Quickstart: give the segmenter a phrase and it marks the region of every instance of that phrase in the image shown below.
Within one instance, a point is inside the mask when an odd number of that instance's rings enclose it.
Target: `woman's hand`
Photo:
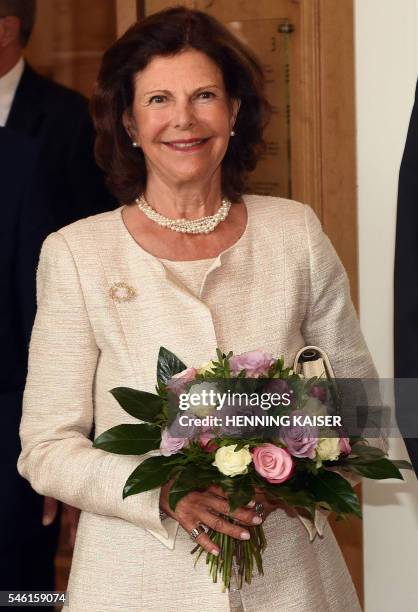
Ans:
[[[193,529],[202,524],[216,531],[241,540],[247,540],[251,537],[249,531],[242,527],[260,525],[263,519],[255,512],[255,502],[251,502],[247,507],[238,509],[231,514],[228,501],[221,487],[213,485],[204,492],[195,491],[188,494],[179,501],[174,512],[169,508],[168,497],[172,481],[162,487],[160,497],[160,507],[167,515],[172,517],[190,534]],[[219,549],[212,541],[206,533],[202,533],[195,539],[204,549],[213,554],[219,554]],[[231,523],[219,515],[228,515],[239,521],[239,525]]]

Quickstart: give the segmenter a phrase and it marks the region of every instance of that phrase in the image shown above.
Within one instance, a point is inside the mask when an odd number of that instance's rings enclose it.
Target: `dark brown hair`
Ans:
[[[19,18],[20,22],[20,42],[23,48],[27,45],[34,25],[36,8],[36,0],[0,0],[0,18],[2,17],[13,16]]]
[[[262,134],[270,112],[270,106],[264,96],[264,77],[262,68],[255,55],[215,18],[203,12],[180,6],[158,12],[135,24],[107,50],[104,55],[92,98],[91,107],[97,134],[95,148],[97,162],[106,173],[109,188],[122,203],[130,203],[146,188],[146,169],[144,155],[140,148],[133,148],[122,122],[123,113],[131,109],[134,97],[134,75],[144,69],[154,57],[173,55],[187,49],[194,49],[206,54],[221,70],[226,91],[230,99],[241,99],[241,104],[234,128],[236,134],[230,141],[221,168],[223,194],[232,201],[237,201],[245,191],[247,174],[254,168],[265,147]]]

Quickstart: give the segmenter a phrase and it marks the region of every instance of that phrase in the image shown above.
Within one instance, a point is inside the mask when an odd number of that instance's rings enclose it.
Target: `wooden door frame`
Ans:
[[[300,51],[298,76],[300,80],[294,85],[299,94],[294,96],[294,113],[299,116],[292,123],[293,152],[292,167],[293,198],[311,204],[321,220],[325,231],[330,238],[343,262],[349,277],[353,302],[358,307],[357,195],[356,178],[355,66],[354,33],[354,11],[353,0],[341,0],[337,3],[333,0],[292,0],[299,7],[301,24],[294,36],[300,36],[300,45],[295,45]]]

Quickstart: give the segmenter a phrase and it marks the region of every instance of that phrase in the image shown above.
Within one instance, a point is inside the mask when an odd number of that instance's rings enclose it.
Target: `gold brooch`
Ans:
[[[136,296],[136,292],[134,288],[123,282],[118,282],[113,284],[109,291],[110,297],[115,301],[120,303],[133,300]]]

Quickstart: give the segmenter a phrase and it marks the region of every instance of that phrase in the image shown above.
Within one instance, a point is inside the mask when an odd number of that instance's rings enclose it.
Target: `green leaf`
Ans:
[[[173,375],[185,370],[187,366],[174,354],[170,351],[164,347],[160,347],[158,358],[157,369],[157,379],[165,384],[171,379]]]
[[[307,510],[313,518],[315,509],[315,497],[307,491],[299,490],[301,491],[293,490],[285,485],[281,485],[277,486],[273,486],[268,488],[267,492],[268,498],[282,500],[290,506],[297,508],[303,508]]]
[[[362,443],[357,442],[351,447],[351,452],[346,461],[350,461],[353,459],[358,457],[362,459],[369,459],[374,460],[385,456],[385,452],[379,448]]]
[[[142,455],[152,450],[159,448],[161,440],[161,428],[148,424],[123,424],[114,427],[104,432],[94,440],[93,447],[98,448],[113,453],[127,455]]]
[[[186,495],[192,491],[206,488],[215,481],[213,472],[209,471],[196,470],[195,465],[189,465],[180,472],[174,481],[169,493],[169,505],[172,510],[175,510],[177,503]]]
[[[353,514],[361,518],[362,516],[359,500],[354,490],[346,479],[334,472],[323,469],[320,469],[317,475],[309,474],[308,478],[309,488],[313,494],[317,502],[324,502],[330,506],[334,512],[341,514]]]
[[[152,423],[154,423],[162,411],[163,401],[158,395],[125,387],[118,387],[111,390],[110,392],[115,398],[123,409],[132,416],[140,420]]]
[[[151,457],[142,462],[129,476],[125,484],[123,492],[123,498],[160,487],[167,483],[175,466],[173,462],[173,458],[177,458],[175,454],[170,457],[165,457],[161,456]]]
[[[246,506],[255,496],[255,488],[248,479],[241,479],[240,481],[236,480],[234,482],[234,490],[228,494],[228,498],[231,512],[233,512],[238,508]]]
[[[395,463],[385,457],[371,462],[366,462],[354,461],[349,463],[350,470],[362,476],[372,479],[381,479],[394,478],[403,480],[403,477]]]

